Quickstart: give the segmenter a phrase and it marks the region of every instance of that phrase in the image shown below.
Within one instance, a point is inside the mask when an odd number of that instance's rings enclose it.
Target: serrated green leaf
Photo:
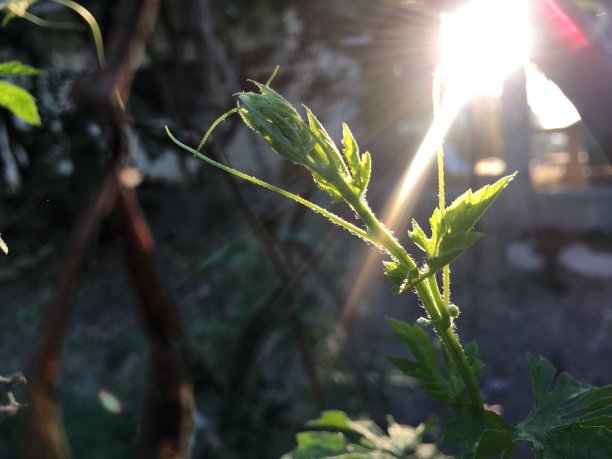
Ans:
[[[8,247],[2,238],[0,236],[0,250],[1,250],[6,254],[8,255],[9,250]]]
[[[6,81],[0,81],[0,106],[6,108],[14,114],[22,119],[29,124],[37,126],[41,125],[41,121],[34,97],[29,92],[22,88]]]
[[[477,378],[481,375],[484,370],[485,366],[483,362],[477,357],[478,353],[478,347],[476,341],[471,341],[464,345],[464,350],[468,363],[473,374]]]
[[[342,159],[335,144],[323,126],[309,108],[305,106],[304,107],[307,113],[308,122],[312,133],[314,136],[316,141],[312,150],[316,152],[315,161],[316,164],[322,164],[326,162],[334,166],[334,168],[340,176],[348,177],[349,175],[346,165]]]
[[[336,457],[347,452],[347,448],[349,443],[345,436],[341,433],[319,432],[301,432],[296,435],[297,445],[296,449],[291,452],[284,455],[281,459],[316,459],[321,458]]]
[[[360,157],[358,146],[351,131],[346,123],[343,123],[343,152],[351,177],[351,184],[360,196],[364,194],[367,188],[369,182],[371,171],[371,158],[368,152]]]
[[[425,257],[426,268],[422,271],[427,277],[442,269],[445,266],[449,264],[460,256],[476,242],[483,237],[483,233],[472,232],[468,233],[460,233],[448,236],[449,237],[443,239],[444,249],[439,251],[439,255],[431,257]]]
[[[345,412],[337,410],[327,410],[320,414],[319,418],[306,422],[306,427],[314,427],[345,431],[352,431],[351,422],[352,422],[349,417]]]
[[[321,139],[321,144],[328,146],[335,151],[339,155],[338,151],[333,141],[324,127],[317,118],[311,110],[306,106],[304,106],[305,111],[306,110],[308,122],[310,128],[313,132],[317,138]]]
[[[438,247],[438,252],[440,255],[459,251],[458,252],[462,253],[466,251],[476,242],[481,239],[484,235],[479,232],[469,231],[471,232],[459,232],[450,234],[442,239]]]
[[[525,420],[518,425],[517,438],[534,444],[534,452],[544,457],[597,457],[601,452],[601,448],[594,443],[599,437],[603,437],[600,445],[612,445],[612,386],[597,388],[576,381],[567,373],[557,374],[556,369],[544,358],[535,359],[532,355],[527,355],[530,364],[535,395],[534,406]],[[576,454],[580,451],[581,456],[558,456],[558,445],[566,445],[566,450]],[[583,438],[590,438],[589,442],[583,443]],[[573,444],[578,449],[567,449]]]
[[[419,271],[416,269],[411,269],[404,266],[397,262],[389,261],[383,262],[385,276],[388,278],[392,285],[392,290],[394,294],[398,295],[403,293],[416,285],[416,284],[419,279]]]
[[[545,458],[597,459],[608,459],[612,458],[612,430],[602,427],[579,426],[573,425],[552,431],[547,437],[547,441],[545,447],[537,450],[535,454],[541,454]]]
[[[389,439],[396,437],[401,437],[408,429],[415,430],[407,426],[400,426],[392,420],[389,425],[389,436],[375,423],[371,419],[353,420],[344,412],[337,410],[327,410],[322,413],[320,417],[314,420],[307,422],[306,426],[310,428],[316,428],[328,430],[339,431],[346,433],[358,434],[366,440],[370,446],[376,449],[384,449],[388,447]],[[411,437],[415,437],[414,433]]]
[[[328,181],[319,174],[317,172],[311,171],[311,174],[316,185],[323,191],[327,193],[330,197],[333,203],[341,202],[343,199],[342,195],[338,192],[334,185]]]
[[[360,195],[363,195],[366,191],[370,181],[371,175],[372,163],[371,156],[369,152],[365,152],[362,156],[360,162],[360,172],[359,176],[360,178],[359,183],[360,181]]]
[[[359,149],[357,144],[351,131],[346,123],[342,123],[343,133],[343,137],[342,141],[343,147],[343,153],[352,176],[354,179],[360,175],[360,170]]]
[[[432,256],[434,255],[435,248],[432,240],[426,236],[426,235],[415,219],[412,219],[412,231],[408,231],[408,235],[413,242],[426,253]]]
[[[308,428],[324,429],[324,432],[305,432],[297,435],[298,447],[293,451],[285,455],[280,459],[415,459],[442,459],[446,457],[438,452],[434,445],[422,445],[422,437],[428,431],[425,425],[414,427],[398,424],[393,419],[389,419],[388,434],[370,419],[354,420],[341,411],[325,411],[319,418],[307,423]],[[354,443],[349,442],[348,438],[358,438]]]
[[[427,252],[431,256],[435,256],[437,253],[437,248],[440,241],[443,236],[443,231],[441,223],[442,221],[442,213],[439,208],[436,208],[429,219],[431,232],[431,238],[432,253]]]
[[[577,400],[575,402],[572,406],[572,416],[579,415],[588,415],[588,413],[598,413],[600,409],[612,405],[612,385],[593,388],[586,393]]]
[[[515,439],[511,431],[507,430],[485,430],[478,441],[478,444],[474,456],[475,459],[485,459],[493,457],[499,457],[499,455],[506,452],[511,453],[516,444]]]
[[[5,62],[0,62],[0,76],[15,75],[38,75],[44,72],[31,66],[22,63],[18,61],[9,61]]]
[[[450,235],[470,231],[498,196],[515,174],[504,177],[493,184],[485,186],[473,193],[470,189],[456,199],[446,209],[440,221],[440,227],[438,231],[439,236],[438,245],[442,242],[442,239]]]
[[[488,410],[483,410],[471,404],[461,403],[457,403],[452,406],[457,416],[445,424],[444,429],[444,441],[455,443],[456,442],[474,442],[479,439],[485,430],[501,431],[509,433],[514,429],[506,423],[498,414]],[[508,449],[507,445],[502,449]]]
[[[472,231],[473,227],[514,176],[515,174],[504,177],[491,185],[487,185],[474,193],[470,189],[464,193],[442,212],[437,207],[429,219],[431,228],[431,237],[427,237],[425,233],[417,222],[413,220],[413,230],[408,233],[412,241],[426,253],[425,262],[420,271],[420,279],[430,277],[447,265],[454,261],[482,237],[481,233]]]
[[[462,388],[446,378],[440,370],[438,355],[438,350],[427,333],[418,325],[412,326],[404,322],[389,319],[388,322],[394,333],[410,350],[416,360],[409,360],[401,358],[387,357],[402,372],[418,380],[420,388],[431,397],[449,403],[459,402]]]
[[[526,419],[515,429],[499,425],[485,424],[473,457],[484,459],[512,450],[518,441],[530,442],[533,446],[534,457],[541,459],[578,459],[607,458],[612,457],[612,386],[597,388],[577,382],[566,373],[557,374],[556,370],[547,360],[527,355],[530,364],[535,395],[534,406]],[[459,411],[459,416],[448,424],[444,439],[461,441],[474,440],[473,434],[477,434],[478,420],[470,419],[471,414]]]
[[[419,386],[420,390],[435,399],[451,404],[454,399],[447,391],[446,386],[440,373],[435,373],[425,366],[418,362],[396,357],[386,357],[390,362],[403,373],[419,381]]]

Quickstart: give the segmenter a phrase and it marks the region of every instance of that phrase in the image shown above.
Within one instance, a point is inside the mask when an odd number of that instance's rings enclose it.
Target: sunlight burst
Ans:
[[[441,15],[440,60],[439,69],[448,84],[470,96],[474,94],[488,94],[496,96],[500,94],[504,78],[510,73],[528,62],[531,37],[527,0],[474,0],[456,13],[445,13]]]
[[[436,71],[436,81],[444,86],[443,97],[436,115],[418,150],[393,193],[383,213],[383,219],[391,230],[397,229],[398,223],[406,223],[416,203],[419,186],[432,159],[464,103],[474,95],[480,94],[500,96],[505,77],[514,70],[528,63],[530,40],[530,22],[528,12],[528,0],[474,0],[455,12],[441,15],[440,61]],[[350,311],[365,288],[376,259],[376,255],[370,254],[363,264],[342,314],[343,319],[350,315]]]
[[[436,71],[445,88],[440,108],[419,149],[394,194],[394,198],[385,210],[385,219],[391,228],[395,227],[408,197],[415,188],[427,165],[440,145],[461,107],[474,94],[486,94],[499,96],[505,78],[511,71],[528,63],[530,40],[530,25],[527,0],[474,0],[463,8],[453,13],[445,13],[441,15],[440,62]]]

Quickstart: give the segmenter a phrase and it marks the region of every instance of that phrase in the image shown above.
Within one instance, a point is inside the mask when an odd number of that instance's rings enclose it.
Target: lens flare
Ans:
[[[451,13],[441,14],[440,60],[437,70],[437,76],[444,85],[444,94],[438,111],[419,148],[382,214],[382,219],[390,229],[397,229],[398,222],[406,223],[413,209],[407,205],[409,197],[414,207],[418,189],[427,168],[465,101],[477,94],[500,95],[504,79],[511,72],[528,63],[531,33],[528,6],[528,0],[474,0],[463,8]],[[342,312],[342,319],[348,318],[365,288],[379,254],[371,252],[364,261]]]
[[[475,0],[454,13],[444,13],[441,17],[440,62],[437,70],[438,76],[445,87],[444,96],[439,109],[421,145],[394,194],[394,197],[382,216],[390,228],[395,227],[401,211],[438,147],[442,144],[444,138],[462,106],[472,95],[483,94],[500,95],[504,78],[515,69],[528,63],[530,42],[530,25],[527,0]]]
[[[469,94],[487,94],[499,96],[505,76],[528,62],[531,37],[528,4],[527,0],[474,0],[456,13],[445,13],[441,15],[440,60],[439,69],[449,84]]]

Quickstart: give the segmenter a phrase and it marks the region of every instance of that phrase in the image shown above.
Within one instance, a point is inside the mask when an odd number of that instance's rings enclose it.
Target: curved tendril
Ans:
[[[214,130],[220,123],[233,114],[238,112],[240,109],[240,107],[236,107],[226,112],[216,119],[207,131],[204,136],[202,140],[198,146],[195,152],[200,152],[207,140]],[[168,134],[172,137],[168,131]]]
[[[103,39],[101,31],[97,22],[93,15],[85,8],[79,4],[71,0],[51,0],[54,2],[62,5],[73,10],[83,18],[90,28],[92,33],[97,53],[98,60],[101,66],[104,66],[105,62]]]
[[[356,226],[327,210],[303,198],[266,182],[222,164],[204,155],[198,151],[184,144],[174,137],[166,125],[166,132],[170,138],[175,144],[208,163],[222,170],[252,183],[263,187],[295,201],[322,215],[332,222],[342,227],[351,233],[371,243],[383,251],[388,252],[386,248],[382,246],[365,230]]]
[[[268,80],[266,81],[265,86],[268,86],[268,88],[279,71],[280,65],[277,65]]]
[[[71,30],[83,31],[84,29],[83,25],[78,23],[61,21],[50,21],[39,17],[29,12],[25,11],[21,17],[26,20],[27,20],[40,27],[52,29]]]

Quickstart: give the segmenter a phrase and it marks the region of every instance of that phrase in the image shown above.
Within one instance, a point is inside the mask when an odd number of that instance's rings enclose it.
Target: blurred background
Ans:
[[[374,165],[368,200],[378,213],[388,204],[432,120],[432,77],[437,61],[441,2],[314,0],[244,0],[110,1],[82,0],[100,25],[106,43],[107,67],[100,72],[90,31],[65,25],[81,23],[76,13],[55,2],[39,2],[27,11],[63,27],[42,27],[15,17],[0,30],[0,61],[18,60],[44,70],[44,75],[16,79],[37,97],[43,126],[30,127],[4,110],[0,115],[0,232],[11,251],[0,259],[0,375],[23,371],[31,382],[16,397],[31,405],[0,425],[0,457],[66,457],[68,446],[75,458],[133,457],[147,431],[138,421],[154,407],[166,414],[176,407],[157,402],[169,394],[189,404],[192,387],[195,424],[190,440],[196,458],[276,458],[293,448],[295,432],[325,408],[341,409],[355,416],[366,413],[381,424],[390,413],[398,422],[414,424],[450,414],[417,390],[416,383],[393,368],[384,356],[405,354],[387,327],[385,317],[414,321],[423,314],[413,294],[393,297],[380,268],[383,256],[299,205],[225,175],[174,147],[164,131],[165,124],[184,142],[196,146],[212,122],[236,103],[233,93],[254,88],[247,80],[265,81],[281,65],[272,86],[297,105],[307,104],[339,143],[342,121],[348,122],[362,150],[371,152]],[[474,97],[460,112],[445,141],[449,199],[518,169],[519,175],[478,226],[487,236],[453,266],[453,300],[463,311],[456,325],[464,342],[477,339],[486,370],[481,379],[485,402],[499,405],[511,422],[523,419],[532,403],[526,351],[540,354],[586,383],[603,384],[611,382],[612,280],[612,168],[605,151],[562,92],[533,66],[510,74],[500,94]],[[206,154],[328,207],[330,202],[303,170],[281,160],[236,117],[225,120],[212,137]],[[436,184],[430,167],[414,189],[393,229],[403,242],[412,217],[425,224],[437,202]],[[121,183],[132,191],[102,200],[110,169],[121,166]],[[108,80],[117,85],[127,109],[118,121],[108,95]],[[37,441],[58,447],[46,456],[27,454]],[[349,219],[352,213],[335,203],[330,208]]]

